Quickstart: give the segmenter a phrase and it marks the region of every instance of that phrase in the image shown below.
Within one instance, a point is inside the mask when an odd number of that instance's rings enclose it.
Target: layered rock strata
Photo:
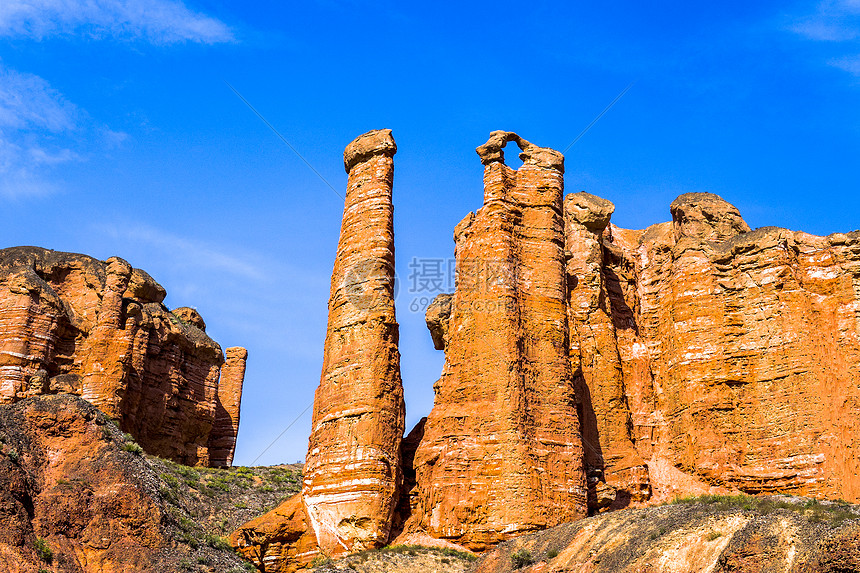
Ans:
[[[438,296],[425,315],[435,347],[447,355],[432,412],[402,442],[403,415],[393,306],[390,179],[394,143],[387,132],[371,132],[352,143],[344,155],[350,181],[332,289],[323,379],[317,393],[302,505],[298,497],[234,534],[234,544],[266,571],[290,571],[320,553],[334,554],[378,545],[388,539],[435,539],[481,550],[519,534],[545,529],[592,512],[665,501],[679,495],[710,493],[784,493],[858,500],[860,484],[856,439],[860,392],[860,232],[819,237],[777,228],[750,229],[736,208],[714,194],[684,194],[670,205],[671,221],[640,230],[622,230],[609,222],[615,206],[586,192],[563,196],[563,156],[507,132],[495,132],[478,153],[484,166],[485,199],[483,207],[455,227],[456,293]],[[515,171],[505,166],[503,147],[512,140],[520,147],[524,166]]]
[[[585,457],[588,475],[590,504],[593,509],[623,506],[631,501],[644,501],[651,497],[647,466],[634,445],[631,417],[624,384],[623,364],[632,357],[625,356],[623,361],[616,340],[630,338],[632,319],[629,307],[617,303],[622,292],[618,277],[608,266],[612,259],[612,252],[604,247],[602,238],[614,209],[613,203],[587,193],[571,193],[564,200],[565,237],[571,368],[578,397]]]
[[[297,494],[285,501],[273,510],[243,525],[231,534],[230,543],[240,554],[266,573],[292,573],[310,564],[321,553],[315,534],[309,523],[301,494]]]
[[[607,461],[606,483],[629,489],[630,479],[611,481],[612,459],[632,460],[630,443],[651,468],[650,481],[658,499],[714,487],[756,493],[783,492],[819,497],[858,499],[857,415],[860,410],[860,322],[860,232],[822,237],[771,227],[751,231],[735,207],[715,195],[696,193],[679,196],[671,205],[672,222],[655,225],[643,231],[627,231],[610,225],[599,239],[603,260],[601,274],[607,284],[605,308],[614,327],[594,349],[592,364],[612,356],[611,376],[593,376],[589,389],[596,425],[584,420],[585,433],[597,431],[603,458]],[[607,322],[603,311],[597,317],[579,320],[587,330]],[[568,273],[587,283],[596,271]],[[592,206],[585,210],[598,214],[600,207]]]
[[[214,425],[209,437],[209,445],[210,465],[214,467],[230,467],[232,463],[240,420],[240,408],[248,351],[242,347],[230,347],[225,350],[225,361],[221,368],[216,405]]]
[[[223,402],[219,393],[220,368],[224,361],[220,346],[205,334],[201,318],[197,327],[189,308],[173,315],[162,303],[167,292],[146,273],[115,256],[103,262],[84,255],[57,252],[35,247],[16,247],[0,251],[0,403],[11,403],[26,397],[41,394],[69,393],[81,396],[112,417],[150,453],[189,465],[227,464],[231,460],[236,438],[243,370],[230,364],[223,389]],[[210,444],[217,444],[217,461],[211,457]],[[217,417],[228,420],[213,430]]]
[[[322,377],[315,396],[312,428],[305,467],[302,497],[308,522],[323,553],[331,555],[381,546],[388,541],[402,475],[400,465],[400,445],[404,430],[405,407],[399,366],[398,331],[394,306],[394,254],[392,197],[394,141],[389,130],[374,130],[359,137],[347,146],[344,153],[348,184],[339,243],[332,278]]]
[[[564,259],[563,190],[563,156],[554,150],[537,147],[510,132],[493,132],[489,141],[477,150],[484,167],[484,207],[468,215],[455,229],[457,287],[448,311],[440,307],[439,318],[449,313],[447,327],[438,329],[437,347],[444,341],[446,360],[442,375],[435,387],[436,398],[415,456],[417,509],[413,521],[432,536],[448,539],[477,550],[524,531],[541,529],[586,515],[586,496],[581,442],[569,361]],[[503,147],[512,140],[520,147],[523,164],[517,171],[505,166]]]

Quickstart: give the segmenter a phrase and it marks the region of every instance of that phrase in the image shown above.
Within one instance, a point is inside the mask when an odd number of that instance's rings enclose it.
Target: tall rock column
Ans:
[[[651,497],[647,466],[634,445],[631,433],[632,423],[624,381],[624,367],[618,344],[619,335],[616,324],[623,329],[635,330],[630,311],[610,290],[612,281],[618,283],[618,277],[607,266],[602,238],[615,207],[611,202],[585,192],[569,194],[565,199],[564,206],[570,328],[570,359],[579,402],[586,464],[588,469],[590,504],[598,510],[613,505],[622,507],[631,501],[643,501]]]
[[[465,218],[455,229],[457,283],[444,340],[447,361],[436,389],[436,399],[415,457],[418,506],[415,520],[434,537],[448,538],[478,550],[524,531],[538,530],[585,515],[585,486],[581,441],[568,355],[566,296],[564,274],[562,199],[563,189],[563,156],[554,150],[537,147],[510,132],[498,131],[477,151],[484,166],[485,205]],[[504,164],[503,146],[514,140],[522,151],[523,166],[517,172]]]
[[[327,332],[321,381],[315,396],[313,420],[302,493],[307,516],[322,551],[330,555],[381,546],[387,543],[401,475],[399,450],[404,430],[405,407],[399,367],[398,330],[394,306],[394,256],[392,195],[394,142],[390,130],[375,130],[358,137],[344,149],[344,163],[349,178],[340,237],[332,278]]]
[[[111,257],[106,261],[105,276],[105,285],[95,327],[86,341],[85,356],[82,366],[82,397],[95,405],[111,417],[120,417],[122,409],[121,405],[127,383],[127,374],[132,358],[132,349],[134,341],[134,330],[125,330],[125,320],[123,314],[123,295],[128,287],[133,268],[126,261],[118,257]]]
[[[248,352],[244,347],[230,347],[225,350],[225,362],[220,371],[220,379],[218,385],[218,396],[216,402],[215,419],[209,441],[210,465],[214,467],[231,467],[239,427],[241,399]]]

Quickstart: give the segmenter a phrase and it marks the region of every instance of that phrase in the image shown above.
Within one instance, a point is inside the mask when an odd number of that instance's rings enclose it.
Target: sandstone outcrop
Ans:
[[[629,231],[611,224],[614,204],[584,192],[563,196],[563,155],[501,130],[477,150],[484,168],[485,204],[455,227],[456,292],[436,297],[425,316],[435,348],[446,351],[433,409],[403,440],[403,403],[393,299],[393,254],[391,184],[395,144],[387,130],[359,136],[344,152],[349,185],[332,285],[323,375],[316,397],[303,494],[234,533],[233,544],[266,572],[293,571],[319,554],[336,555],[397,540],[432,539],[481,551],[511,538],[608,510],[652,504],[689,494],[780,493],[857,501],[860,497],[858,446],[860,399],[860,232],[819,237],[777,228],[750,230],[737,208],[714,194],[694,193],[679,196],[670,206],[672,221]],[[717,562],[725,570],[763,570],[805,551],[783,571],[816,571],[810,556],[832,550],[838,567],[852,559],[857,529],[840,529],[821,549],[808,526],[788,516],[762,521],[737,512],[706,518],[718,535],[702,541],[702,523],[665,509],[679,533],[654,546],[632,544],[621,558],[601,539],[642,533],[641,521],[663,514],[632,514],[565,526],[577,539],[554,560],[532,570],[674,571],[690,562],[706,570]],[[504,146],[511,141],[519,145],[523,165],[516,171],[504,165]],[[769,554],[765,560],[746,559],[752,550]],[[661,562],[656,547],[679,558]]]
[[[860,461],[857,455],[860,359],[860,232],[822,237],[771,227],[750,231],[735,207],[713,194],[684,194],[671,204],[672,223],[657,224],[643,231],[628,231],[609,225],[591,249],[594,265],[569,266],[571,313],[580,331],[602,330],[588,351],[580,347],[583,375],[589,395],[585,397],[584,435],[598,443],[606,466],[605,483],[628,492],[649,479],[657,500],[705,488],[727,488],[752,493],[778,492],[858,501]],[[585,230],[570,234],[575,212],[568,210],[568,244],[576,260]],[[601,295],[585,304],[581,287],[599,280],[605,285]],[[583,209],[599,219],[605,209],[596,205]],[[641,471],[636,453],[651,467],[650,477]],[[576,317],[586,307],[600,311]],[[589,378],[588,365],[597,365]]]
[[[488,142],[477,150],[484,167],[485,205],[474,214],[470,213],[455,229],[457,287],[447,311],[443,300],[431,307],[430,328],[448,313],[446,329],[440,326],[433,336],[438,348],[444,342],[446,361],[441,378],[436,385],[436,399],[414,459],[417,506],[411,524],[435,537],[451,540],[476,550],[526,531],[541,529],[586,515],[586,496],[582,448],[568,353],[567,306],[564,275],[563,156],[554,150],[538,147],[509,132],[493,132]],[[504,144],[513,141],[520,147],[523,165],[516,171],[504,165]]]
[[[613,203],[587,193],[571,193],[564,200],[566,261],[571,364],[578,400],[589,485],[590,506],[596,509],[624,506],[631,501],[643,502],[651,496],[647,466],[635,447],[631,432],[631,417],[624,384],[622,360],[616,340],[627,335],[630,321],[629,312],[621,305],[611,306],[620,293],[616,275],[606,268],[611,255],[603,246],[602,236],[609,223],[614,207]],[[610,289],[617,296],[614,300],[610,295]]]
[[[241,560],[231,551],[220,551],[195,542],[191,546],[187,537],[188,516],[165,500],[162,494],[167,488],[145,458],[135,452],[109,418],[81,398],[69,395],[29,397],[10,405],[0,405],[0,570],[11,573],[36,573],[47,571],[62,573],[159,573],[185,570],[192,561],[219,564],[218,572],[241,566]]]
[[[292,573],[310,564],[320,553],[315,534],[309,524],[301,493],[281,503],[277,508],[243,525],[230,535],[230,543],[243,556],[265,572]]]
[[[11,403],[29,396],[67,392],[81,396],[112,417],[150,453],[190,465],[229,464],[235,444],[244,364],[230,363],[223,389],[219,387],[220,368],[224,361],[220,346],[203,332],[205,325],[196,311],[181,308],[176,316],[162,304],[166,291],[147,274],[115,256],[103,262],[84,255],[57,252],[35,247],[15,247],[0,251],[0,403]],[[214,444],[219,453],[212,459],[209,443]]]
[[[349,176],[339,243],[333,271],[322,376],[315,397],[312,427],[304,473],[303,502],[307,521],[323,553],[329,555],[381,546],[387,543],[401,483],[400,446],[404,431],[405,408],[399,363],[398,332],[394,306],[394,250],[392,197],[394,141],[390,130],[375,130],[358,137],[344,149],[344,164]]]
[[[221,368],[218,386],[218,396],[216,402],[215,418],[212,430],[210,434],[208,447],[211,467],[231,467],[237,438],[240,418],[240,406],[248,353],[247,349],[240,347],[230,347],[225,350],[225,361]]]

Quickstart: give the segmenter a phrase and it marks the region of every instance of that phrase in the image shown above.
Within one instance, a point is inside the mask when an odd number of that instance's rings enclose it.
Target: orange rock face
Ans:
[[[11,403],[29,396],[65,392],[81,396],[117,420],[149,453],[190,465],[229,464],[235,444],[244,360],[229,362],[224,387],[219,387],[220,367],[225,362],[219,345],[203,332],[205,325],[195,310],[182,308],[176,316],[160,303],[167,293],[147,274],[115,256],[104,263],[84,255],[56,252],[35,247],[18,247],[0,251],[0,403]],[[218,452],[213,458],[210,453],[210,442]],[[216,418],[221,420],[213,433]]]
[[[309,525],[300,493],[283,502],[280,506],[258,518],[247,523],[231,534],[230,541],[234,548],[244,557],[266,572],[291,573],[307,566],[319,553],[315,535]]]
[[[752,493],[777,492],[856,500],[860,494],[857,417],[860,395],[856,382],[860,373],[860,233],[822,237],[771,227],[750,231],[735,207],[713,194],[686,194],[671,203],[673,222],[655,225],[644,231],[626,231],[612,226],[600,237],[608,313],[614,328],[596,347],[601,357],[617,353],[619,364],[610,368],[614,376],[585,376],[597,425],[586,420],[584,433],[597,432],[607,468],[606,483],[630,489],[628,478],[612,480],[612,459],[630,459],[630,442],[652,469],[650,480],[658,499],[685,492],[684,482],[696,491],[709,487],[727,487]],[[587,284],[595,272],[569,270],[569,275]]]
[[[632,501],[644,501],[651,497],[647,466],[635,447],[631,429],[631,417],[624,384],[623,365],[617,341],[627,333],[630,319],[629,310],[622,305],[613,305],[620,293],[617,275],[605,267],[612,254],[604,249],[601,236],[609,223],[615,205],[582,191],[565,197],[565,241],[567,257],[568,305],[570,332],[570,358],[578,398],[589,484],[589,501],[592,508],[619,507]]]
[[[318,553],[334,555],[398,540],[433,538],[479,551],[521,533],[541,530],[598,511],[665,501],[677,495],[737,492],[773,492],[859,500],[858,422],[860,402],[860,232],[819,237],[770,227],[751,231],[736,208],[713,194],[684,194],[669,206],[673,220],[641,230],[623,230],[609,223],[615,206],[586,192],[563,196],[563,156],[507,132],[494,132],[478,153],[484,166],[485,204],[455,227],[456,293],[438,296],[425,315],[435,347],[446,352],[432,412],[403,440],[403,406],[393,300],[392,178],[394,143],[386,130],[359,137],[344,153],[349,185],[332,285],[323,377],[317,393],[303,494],[235,532],[232,543],[266,571],[292,571]],[[503,147],[512,140],[520,147],[524,166],[515,171],[505,166]]]
[[[322,377],[315,396],[312,430],[304,472],[303,502],[307,520],[323,552],[330,555],[382,546],[388,541],[401,478],[400,445],[404,431],[405,408],[399,367],[398,330],[394,307],[394,257],[392,196],[394,141],[389,130],[376,130],[358,137],[343,152],[348,184],[339,244],[332,277]]]
[[[216,402],[215,421],[209,437],[209,445],[210,465],[214,467],[231,467],[238,433],[240,417],[240,406],[248,352],[244,347],[230,347],[225,350],[225,362],[221,368],[218,390],[218,398]]]
[[[142,458],[121,450],[111,436],[110,422],[92,406],[73,396],[45,396],[31,398],[11,406],[0,406],[0,433],[3,453],[0,457],[0,515],[4,516],[0,530],[0,571],[31,573],[50,571],[93,573],[115,573],[130,571],[151,573],[174,570],[181,554],[162,525],[166,510],[157,500],[157,487],[147,482],[156,476],[146,472]],[[37,538],[42,538],[53,554],[50,565],[33,550]]]
[[[494,132],[487,144],[477,149],[484,166],[485,206],[465,218],[455,229],[457,288],[448,311],[441,300],[432,308],[431,327],[449,312],[447,329],[440,328],[434,338],[445,342],[446,364],[436,388],[436,398],[415,456],[417,510],[412,520],[433,537],[449,539],[477,550],[523,531],[540,529],[584,516],[586,499],[582,448],[568,353],[567,309],[563,247],[564,231],[562,211],[563,158],[560,153],[533,145],[512,133]],[[514,140],[522,151],[523,166],[515,172],[504,164],[503,146]]]

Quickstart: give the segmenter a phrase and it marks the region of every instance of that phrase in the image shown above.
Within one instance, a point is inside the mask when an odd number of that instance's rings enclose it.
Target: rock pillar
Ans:
[[[385,545],[388,540],[401,477],[399,451],[404,429],[405,408],[399,367],[398,330],[394,306],[394,256],[392,195],[394,142],[389,129],[366,132],[348,145],[344,153],[348,184],[339,243],[332,278],[322,377],[315,396],[312,430],[305,467],[303,497],[307,517],[323,552],[331,555]]]
[[[569,361],[564,261],[563,194],[563,156],[556,151],[535,146],[512,133],[497,131],[477,150],[484,166],[485,206],[465,218],[455,229],[457,283],[446,330],[440,338],[446,348],[446,364],[436,388],[436,399],[415,458],[421,526],[434,537],[448,538],[478,550],[519,533],[545,528],[586,515],[586,496],[581,442]],[[514,140],[522,151],[523,166],[515,172],[504,164],[503,146]]]
[[[221,369],[216,403],[215,418],[209,443],[210,465],[214,467],[231,467],[237,438],[240,416],[240,406],[248,351],[241,347],[231,347],[226,349],[225,354],[226,360]]]

